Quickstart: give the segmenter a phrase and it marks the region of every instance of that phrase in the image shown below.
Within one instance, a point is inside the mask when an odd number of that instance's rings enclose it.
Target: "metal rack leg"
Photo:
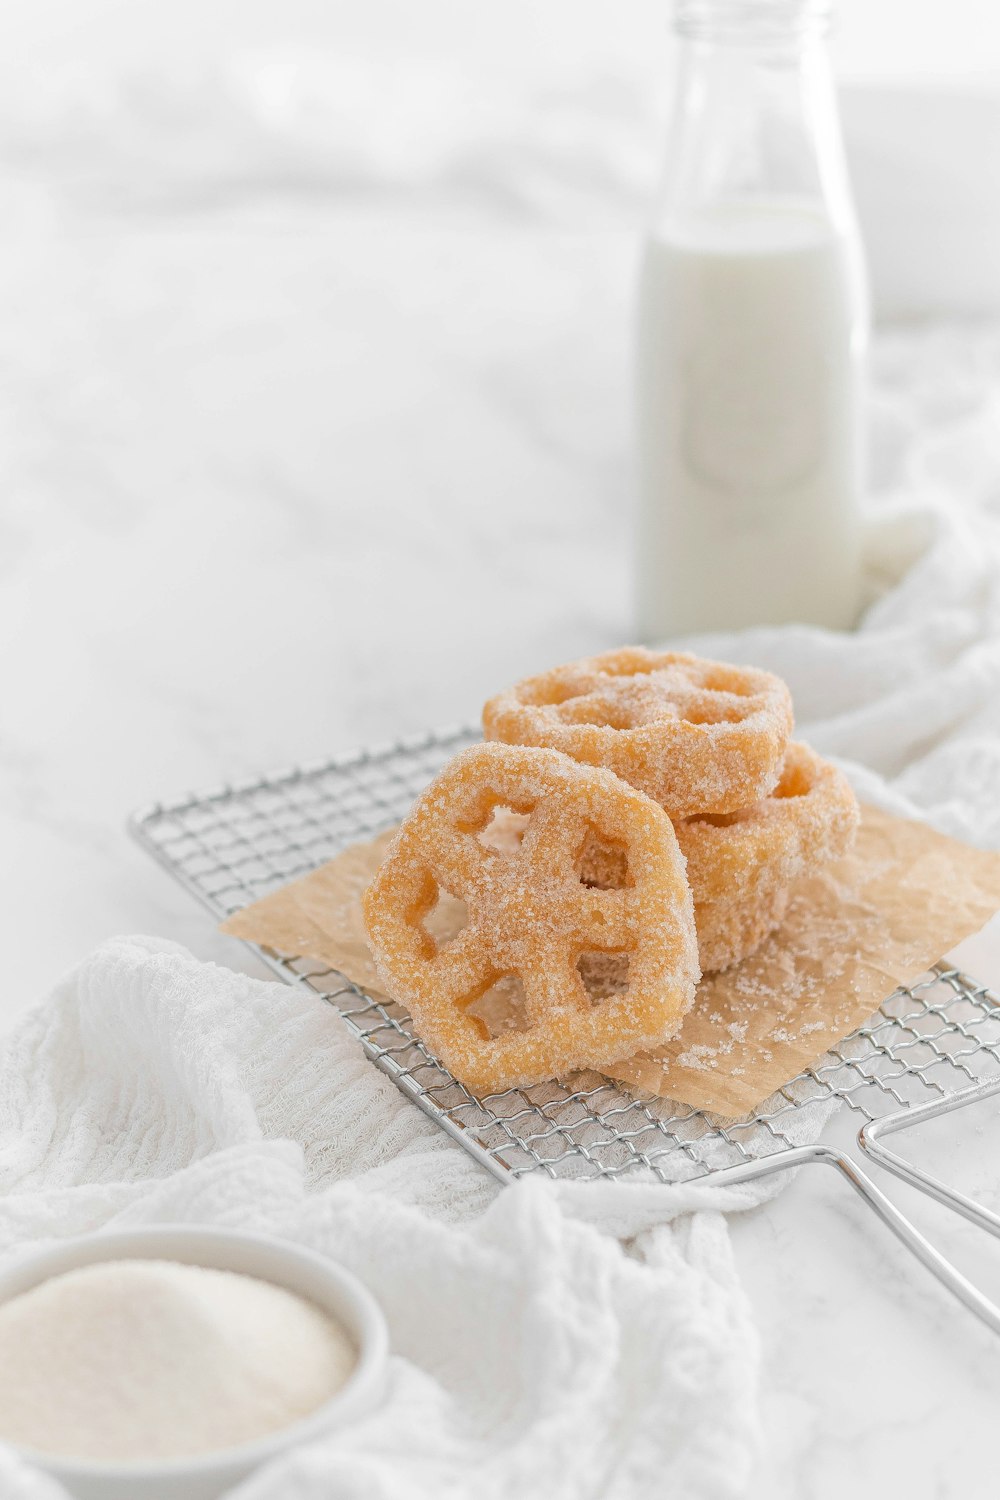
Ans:
[[[993,1235],[1000,1236],[1000,1216],[969,1197],[904,1159],[884,1144],[881,1138],[988,1098],[1000,1093],[1000,1077],[996,1077],[923,1106],[911,1107],[868,1123],[859,1131],[858,1142],[870,1159],[911,1185]]]
[[[886,1196],[858,1164],[830,1147],[817,1144],[776,1153],[773,1158],[725,1169],[713,1174],[713,1184],[735,1184],[812,1163],[824,1164],[835,1168],[846,1179],[867,1205],[932,1275],[994,1332],[1000,1333],[1000,1308],[982,1293],[945,1257],[926,1238]]]

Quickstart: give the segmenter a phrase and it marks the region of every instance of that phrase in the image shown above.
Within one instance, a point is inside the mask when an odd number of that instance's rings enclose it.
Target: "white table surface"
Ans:
[[[529,668],[628,639],[627,313],[635,244],[626,230],[573,232],[441,214],[429,229],[398,211],[357,201],[264,209],[251,203],[126,213],[58,205],[26,183],[7,182],[12,227],[0,244],[0,846],[4,879],[4,1026],[101,938],[130,929],[175,937],[201,956],[240,967],[249,961],[125,836],[125,816],[140,802],[475,714],[485,694]],[[992,1453],[998,1344],[916,1267],[831,1173],[808,1170],[773,1204],[732,1221],[736,1251],[762,1330],[769,1446],[760,1481],[784,1497],[982,1495]],[[995,1177],[988,1111],[928,1129],[926,1151],[966,1185]],[[893,1183],[888,1190],[966,1263],[996,1270],[976,1233]],[[1000,942],[986,937],[968,958],[985,981],[1000,981]]]

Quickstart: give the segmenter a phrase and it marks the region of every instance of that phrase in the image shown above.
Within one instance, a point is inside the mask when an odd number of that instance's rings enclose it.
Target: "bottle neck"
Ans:
[[[674,28],[679,37],[718,45],[781,49],[792,48],[807,41],[825,37],[830,30],[833,12],[833,0],[675,0]]]
[[[854,231],[854,213],[844,157],[834,79],[825,40],[826,0],[679,0],[675,23],[678,36],[674,108],[660,218],[681,218],[753,202],[793,202],[823,216],[838,233]]]

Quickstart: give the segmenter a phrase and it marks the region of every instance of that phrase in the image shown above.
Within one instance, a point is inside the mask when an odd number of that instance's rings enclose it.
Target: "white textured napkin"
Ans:
[[[692,1500],[744,1494],[759,1438],[756,1335],[731,1263],[722,1210],[755,1201],[751,1190],[527,1183],[502,1191],[360,1056],[334,1012],[308,996],[198,963],[174,946],[125,938],[101,948],[7,1041],[0,1068],[0,1253],[103,1226],[172,1220],[245,1226],[290,1236],[346,1263],[368,1283],[389,1316],[395,1359],[386,1408],[352,1432],[300,1452],[250,1481],[241,1493],[256,1500],[456,1499],[521,1493],[578,1500],[670,1493]],[[872,581],[882,594],[856,636],[807,629],[765,630],[701,642],[717,654],[773,667],[791,682],[803,736],[846,761],[861,794],[979,844],[1000,845],[1000,339],[993,332],[943,331],[939,337],[886,340],[878,352],[874,418],[875,481],[884,498],[872,536]],[[56,1492],[0,1451],[0,1494],[37,1500]]]
[[[478,1497],[637,1495],[655,1475],[668,1491],[686,1497],[739,1495],[755,1446],[756,1337],[733,1271],[723,1217],[710,1210],[686,1217],[683,1232],[645,1227],[704,1202],[737,1206],[750,1199],[698,1189],[617,1191],[611,1186],[575,1196],[541,1183],[501,1189],[364,1059],[333,1010],[303,993],[198,962],[174,946],[136,937],[107,943],[80,967],[10,1040],[0,1070],[0,1252],[7,1257],[26,1245],[110,1226],[166,1221],[246,1227],[290,1237],[346,1264],[365,1281],[386,1310],[395,1358],[385,1408],[353,1430],[295,1454],[249,1482],[240,1493],[273,1500],[467,1497],[472,1475]],[[51,1492],[35,1475],[6,1473],[0,1457],[0,1493],[34,1498]],[[603,1217],[616,1234],[638,1235],[628,1252],[599,1225]]]

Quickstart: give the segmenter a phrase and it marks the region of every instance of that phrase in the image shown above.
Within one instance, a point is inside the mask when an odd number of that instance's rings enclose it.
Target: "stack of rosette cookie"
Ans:
[[[680,1028],[701,973],[731,967],[752,953],[780,926],[794,882],[847,851],[859,820],[856,799],[842,774],[803,744],[791,742],[793,715],[788,687],[773,674],[680,655],[627,647],[528,678],[485,704],[485,742],[458,755],[423,794],[399,829],[365,898],[365,919],[372,950],[389,995],[408,1008],[420,1035],[456,1077],[481,1096],[590,1067],[600,1069],[670,1040]]]

